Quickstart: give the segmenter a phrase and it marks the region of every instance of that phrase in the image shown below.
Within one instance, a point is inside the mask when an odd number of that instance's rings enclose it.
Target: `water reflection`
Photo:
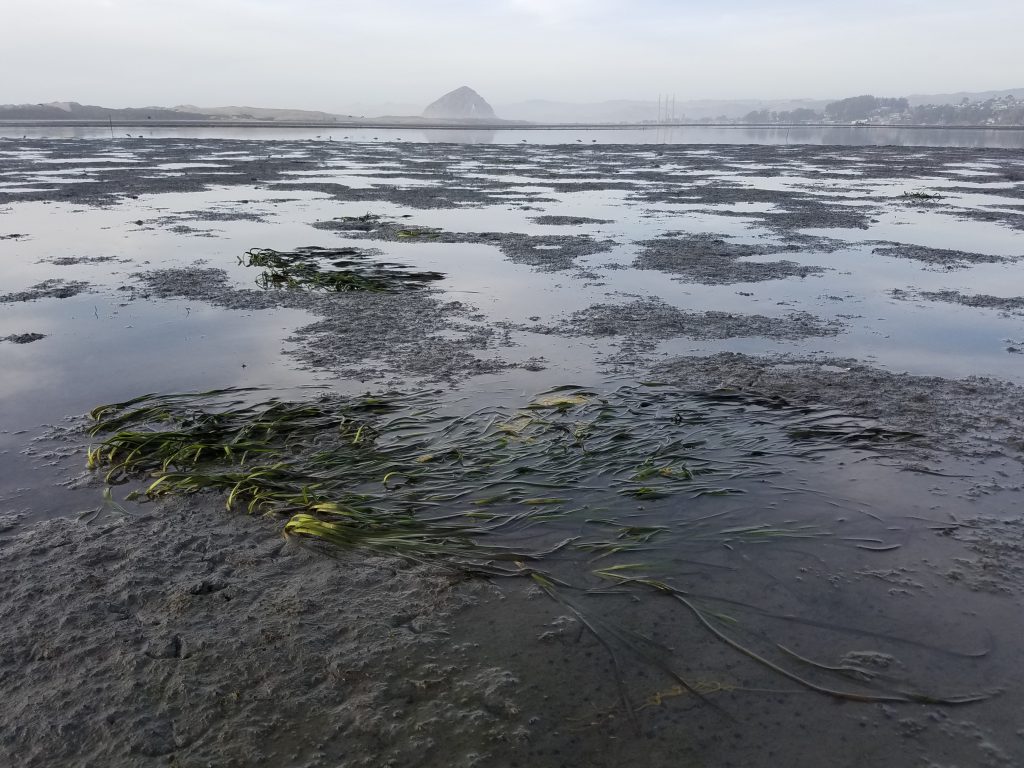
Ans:
[[[390,141],[471,144],[733,144],[955,147],[1024,149],[1024,129],[962,128],[910,128],[895,126],[652,126],[536,128],[528,126],[508,129],[402,128],[352,128],[330,125],[307,127],[226,126],[205,126],[135,127],[115,129],[117,138],[169,138],[386,142]],[[58,125],[36,126],[0,124],[0,139],[43,138],[72,139],[108,138],[112,134],[108,126]]]

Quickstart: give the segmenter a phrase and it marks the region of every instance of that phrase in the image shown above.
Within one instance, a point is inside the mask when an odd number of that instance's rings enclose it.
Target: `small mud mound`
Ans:
[[[0,303],[13,303],[26,302],[49,298],[65,299],[73,297],[88,290],[90,285],[84,282],[76,281],[66,281],[58,279],[50,279],[37,284],[23,291],[16,292],[0,295]]]
[[[820,274],[826,270],[822,267],[802,265],[792,261],[756,262],[741,260],[749,257],[788,252],[798,252],[804,249],[797,245],[756,245],[730,242],[722,236],[699,234],[675,234],[640,242],[642,249],[633,265],[636,269],[655,270],[677,275],[681,280],[705,284],[725,284],[755,282]]]
[[[510,262],[530,265],[544,271],[559,271],[573,268],[577,258],[609,251],[616,243],[611,240],[598,240],[588,235],[533,235],[511,232],[492,232],[470,233],[450,232],[435,228],[418,226],[387,220],[372,214],[359,217],[351,217],[315,222],[313,226],[320,229],[343,232],[350,237],[395,242],[419,242],[489,244],[497,246]]]
[[[0,340],[18,344],[29,344],[47,337],[45,334],[30,332],[31,333],[15,334],[0,338]]]
[[[679,309],[658,299],[643,299],[624,304],[597,304],[574,313],[558,325],[550,326],[531,326],[526,329],[536,333],[567,336],[625,336],[637,341],[651,342],[678,337],[701,339],[724,339],[742,337],[760,337],[776,339],[801,339],[811,337],[836,335],[843,330],[839,323],[826,323],[809,313],[795,312],[779,318],[753,314],[736,314],[718,311],[690,312]]]
[[[880,246],[873,249],[872,253],[893,258],[913,260],[950,270],[955,269],[965,268],[975,264],[1004,262],[1008,259],[992,255],[955,250],[931,248],[917,245],[893,243]]]
[[[545,215],[540,215],[529,218],[532,222],[543,225],[574,226],[592,224],[606,224],[613,223],[611,220],[579,216]]]
[[[935,291],[922,291],[918,292],[895,289],[890,294],[895,298],[903,300],[911,300],[919,298],[931,301],[957,304],[968,307],[997,310],[1005,314],[1024,314],[1024,297],[998,297],[986,294],[970,295],[953,290]]]

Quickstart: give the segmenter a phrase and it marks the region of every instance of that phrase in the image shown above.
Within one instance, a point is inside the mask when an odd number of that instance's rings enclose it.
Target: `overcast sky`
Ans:
[[[461,84],[471,85],[495,105],[534,98],[574,101],[657,98],[657,93],[675,92],[678,98],[829,98],[868,93],[885,95],[1024,87],[1022,48],[1024,0],[863,0],[839,4],[821,0],[388,0],[21,0],[4,4],[0,34],[0,103],[70,100],[112,106],[195,104],[206,106],[234,104],[340,110],[354,104],[392,102],[422,105]]]

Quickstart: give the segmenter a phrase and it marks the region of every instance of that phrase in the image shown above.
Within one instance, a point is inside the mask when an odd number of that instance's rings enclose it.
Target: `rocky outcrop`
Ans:
[[[423,116],[428,118],[453,119],[495,119],[496,115],[490,104],[471,88],[463,86],[443,96],[428,106],[424,111]]]

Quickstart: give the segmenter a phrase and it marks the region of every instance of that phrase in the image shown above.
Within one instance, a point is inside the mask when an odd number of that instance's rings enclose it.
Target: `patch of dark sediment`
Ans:
[[[171,216],[163,217],[161,221],[179,220],[206,221],[224,221],[228,222],[241,221],[247,221],[259,223],[267,223],[267,212],[260,213],[234,208],[223,207],[218,209],[188,211]]]
[[[21,345],[32,343],[47,337],[45,334],[30,332],[29,333],[15,334],[0,338],[0,341],[5,341]]]
[[[480,580],[452,588],[450,574],[397,559],[346,552],[330,556],[282,538],[277,520],[225,514],[222,503],[198,494],[185,499],[136,507],[89,524],[64,518],[41,522],[0,536],[6,586],[0,601],[0,675],[5,682],[0,763],[31,768],[59,765],[149,766],[164,765],[314,765],[327,753],[348,756],[345,765],[372,768],[382,765],[469,766],[495,759],[494,750],[509,758],[525,750],[531,725],[516,705],[519,681],[504,669],[474,665],[447,634],[448,618],[491,590]]]
[[[754,218],[761,220],[768,228],[784,232],[807,229],[860,229],[867,230],[874,221],[874,212],[863,207],[815,202],[809,202],[788,210],[767,212],[754,214]]]
[[[638,242],[642,249],[632,265],[637,269],[661,271],[677,275],[680,280],[705,284],[723,284],[755,282],[820,274],[826,270],[822,267],[802,265],[792,261],[753,262],[740,260],[749,257],[804,250],[798,245],[759,245],[730,242],[726,237],[707,234],[669,233],[659,238]]]
[[[748,203],[771,204],[775,209],[766,211],[738,211],[739,215],[758,221],[764,226],[780,232],[793,232],[803,229],[817,228],[868,229],[876,212],[873,208],[862,205],[851,205],[839,196],[835,198],[793,190],[764,189],[721,182],[717,180],[713,183],[694,183],[680,187],[654,184],[634,197],[652,204],[671,203],[720,207]]]
[[[516,202],[558,202],[553,198],[545,198],[531,192],[526,192],[514,185],[491,181],[486,181],[481,184],[471,184],[462,176],[447,179],[447,183],[427,186],[403,187],[392,185],[377,185],[369,187],[352,187],[339,183],[312,183],[278,182],[273,185],[273,190],[317,192],[342,202],[388,203],[408,208],[425,210],[504,205]]]
[[[986,254],[947,249],[940,249],[911,244],[895,243],[883,243],[873,249],[871,253],[894,258],[912,260],[935,266],[951,269],[965,268],[975,264],[990,263],[999,263],[1010,260],[1003,257]]]
[[[304,310],[323,318],[296,330],[289,340],[297,345],[287,353],[308,366],[365,381],[390,376],[452,381],[471,375],[496,372],[515,366],[500,359],[478,355],[499,345],[500,341],[493,328],[479,323],[480,317],[471,306],[455,301],[443,301],[430,291],[407,291],[400,293],[378,293],[361,291],[322,293],[298,290],[262,290],[234,287],[223,270],[207,268],[157,270],[136,275],[142,286],[136,297],[183,298],[234,310],[263,310],[281,308]]]
[[[534,235],[511,232],[490,232],[472,233],[450,232],[434,228],[405,224],[368,214],[360,217],[352,217],[315,222],[313,226],[319,229],[342,232],[349,238],[408,243],[419,242],[462,244],[484,244],[496,246],[509,261],[534,267],[543,271],[559,271],[573,268],[577,258],[610,251],[618,243],[609,239],[599,240],[589,235]]]
[[[612,220],[578,216],[556,215],[540,215],[538,216],[530,217],[530,221],[543,225],[572,226],[594,224],[608,224],[613,223]]]
[[[420,208],[447,208],[465,205],[508,204],[511,200],[538,201],[545,188],[554,191],[620,190],[669,201],[702,185],[686,186],[701,176],[726,173],[730,177],[695,193],[710,202],[750,201],[755,196],[799,213],[784,228],[810,216],[823,225],[836,227],[841,218],[857,227],[853,207],[844,212],[835,201],[794,190],[749,192],[736,178],[801,177],[820,185],[821,179],[854,180],[933,179],[937,176],[963,183],[961,163],[985,161],[1002,170],[1002,177],[1018,182],[1017,157],[1013,151],[958,148],[844,147],[841,155],[826,146],[717,146],[705,152],[685,146],[665,146],[653,152],[648,146],[602,145],[599,151],[589,146],[485,145],[289,140],[169,139],[108,138],[61,141],[24,139],[8,144],[21,151],[4,157],[9,183],[31,183],[34,192],[0,192],[0,204],[45,200],[104,206],[148,194],[201,191],[217,187],[250,186],[317,191],[343,201],[386,200]],[[415,188],[387,185],[351,188],[343,184],[303,182],[295,173],[351,167],[363,177],[368,171],[435,182]],[[40,158],[55,167],[83,174],[75,185],[38,180]],[[166,164],[193,164],[200,161],[218,167],[167,169]],[[994,193],[1020,197],[1020,185]],[[512,173],[530,180],[500,178]],[[834,172],[854,168],[856,176]],[[992,181],[993,176],[978,176],[980,181]]]
[[[895,298],[903,300],[923,299],[938,302],[952,303],[975,308],[994,309],[1007,314],[1024,314],[1024,297],[998,297],[984,294],[970,295],[953,290],[933,291],[908,291],[900,289],[894,289],[889,293]]]
[[[529,326],[523,329],[536,333],[573,337],[578,336],[604,337],[623,336],[639,341],[655,342],[678,337],[701,339],[723,339],[743,337],[758,337],[774,339],[797,339],[836,335],[842,331],[842,324],[826,323],[809,313],[799,312],[776,318],[761,315],[737,314],[718,311],[690,312],[675,307],[659,299],[640,299],[624,304],[596,304],[573,313],[561,322],[551,326]]]
[[[65,257],[59,257],[43,261],[58,266],[71,266],[83,264],[92,264],[113,262],[124,263],[129,263],[131,259],[121,259],[115,256],[96,256],[92,257],[84,256],[69,256]]]
[[[59,279],[49,279],[32,286],[26,290],[0,295],[0,303],[14,303],[34,301],[39,299],[52,298],[63,299],[73,297],[90,289],[89,284],[81,281],[66,281]]]
[[[267,223],[268,219],[262,215],[248,211],[214,210],[205,211],[195,210],[143,220],[135,221],[136,226],[146,229],[155,229],[162,228],[180,234],[199,234],[207,236],[214,230],[206,228],[193,227],[192,224],[203,222],[230,222],[245,221],[259,223]]]
[[[686,357],[655,366],[653,375],[682,386],[703,389],[725,387],[768,396],[794,405],[817,404],[834,407],[852,415],[876,419],[887,426],[920,434],[933,452],[979,457],[1007,457],[1024,462],[1024,387],[985,377],[955,379],[890,372],[874,368],[856,360],[809,357],[760,357],[734,353],[722,353],[705,357]]]
[[[973,208],[969,209],[958,209],[955,214],[958,218],[963,219],[1001,224],[1016,230],[1024,230],[1024,213],[1013,211],[1005,211],[982,208]]]
[[[1004,170],[1001,180],[990,176],[982,177],[976,180],[987,186],[955,186],[944,187],[943,191],[951,194],[974,195],[981,195],[1024,200],[1024,176],[1024,171],[1014,170]],[[963,177],[958,177],[957,181],[962,181]],[[1014,206],[999,206],[1008,208]],[[1012,184],[1004,184],[1008,181]]]

